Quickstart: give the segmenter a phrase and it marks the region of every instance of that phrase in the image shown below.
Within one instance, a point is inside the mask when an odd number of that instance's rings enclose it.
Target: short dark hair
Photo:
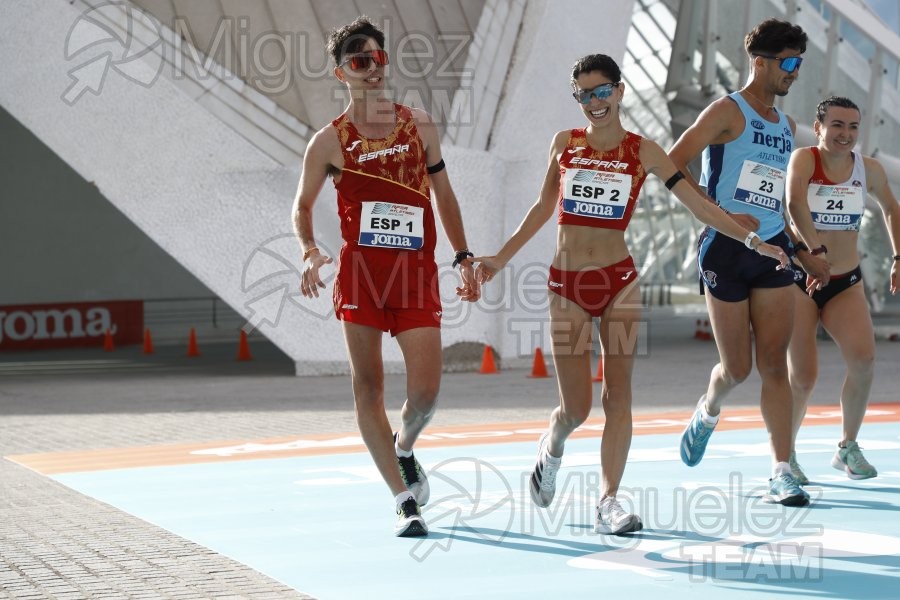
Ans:
[[[816,111],[816,119],[821,123],[825,124],[825,116],[828,108],[832,106],[857,110],[857,112],[860,112],[859,107],[851,100],[845,97],[832,96],[819,102]]]
[[[375,25],[371,21],[369,17],[362,15],[352,22],[329,32],[327,40],[327,50],[334,60],[336,65],[340,65],[345,55],[360,52],[369,39],[374,39],[382,49],[384,49],[385,39],[384,33]]]
[[[786,21],[771,18],[762,22],[746,35],[744,41],[745,49],[748,55],[752,55],[762,53],[775,55],[787,48],[797,50],[801,53],[805,53],[808,40],[807,34],[798,26]]]
[[[573,88],[577,89],[576,80],[581,74],[596,71],[600,72],[614,83],[617,84],[621,81],[621,71],[617,63],[610,56],[603,54],[591,54],[583,57],[577,60],[573,66],[571,78],[571,84]]]

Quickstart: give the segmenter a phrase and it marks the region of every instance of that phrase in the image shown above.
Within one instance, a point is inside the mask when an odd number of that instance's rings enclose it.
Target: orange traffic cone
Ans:
[[[249,349],[246,332],[242,329],[240,330],[239,343],[238,354],[236,360],[239,361],[248,361],[253,360]]]
[[[154,348],[151,333],[147,327],[144,332],[143,345],[143,354],[154,354]]]
[[[603,382],[603,360],[602,355],[598,358],[598,363],[596,375],[592,379],[592,381],[597,382]]]
[[[533,367],[531,374],[528,376],[531,378],[546,378],[550,377],[547,370],[541,348],[539,346],[535,351]]]
[[[189,337],[187,356],[190,357],[196,357],[201,355],[198,348],[195,329],[191,327]]]
[[[104,338],[103,348],[105,352],[112,352],[114,349],[114,345],[113,338],[112,334],[110,330],[106,330]]]
[[[704,320],[696,319],[696,327],[694,335],[694,339],[705,341],[709,341],[712,340],[712,335],[710,325],[708,320]]]
[[[482,363],[479,373],[484,374],[498,374],[499,372],[495,363],[492,347],[487,344],[484,349]]]

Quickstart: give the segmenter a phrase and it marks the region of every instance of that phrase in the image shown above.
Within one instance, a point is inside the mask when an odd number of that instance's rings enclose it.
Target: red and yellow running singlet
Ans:
[[[624,231],[632,216],[640,190],[647,174],[640,161],[641,136],[627,131],[621,144],[613,150],[602,152],[592,149],[587,142],[585,129],[574,129],[559,160],[560,170],[560,184],[558,206],[558,224],[577,225]]]
[[[335,184],[342,236],[346,245],[396,250],[419,251],[433,257],[436,241],[435,222],[431,204],[425,152],[410,109],[400,104],[394,104],[398,124],[386,138],[374,139],[363,137],[344,113],[331,123],[337,131],[342,150],[344,165],[339,182]]]

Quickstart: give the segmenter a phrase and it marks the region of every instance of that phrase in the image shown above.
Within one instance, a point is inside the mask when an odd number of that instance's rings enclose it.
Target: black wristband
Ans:
[[[894,255],[893,258],[894,261],[900,261],[900,254],[896,255]]]
[[[432,166],[427,166],[426,169],[428,174],[434,174],[439,172],[444,169],[446,166],[442,158],[439,162]]]
[[[452,264],[452,268],[455,268],[468,258],[473,258],[474,254],[468,251],[468,249],[462,249],[464,250],[456,251],[455,258]]]
[[[795,245],[794,243],[794,248],[795,252],[798,252],[802,250],[808,252],[809,250],[808,246],[802,241],[798,241]]]
[[[683,173],[679,170],[667,180],[665,181],[665,185],[667,189],[671,190],[678,182],[685,177]]]

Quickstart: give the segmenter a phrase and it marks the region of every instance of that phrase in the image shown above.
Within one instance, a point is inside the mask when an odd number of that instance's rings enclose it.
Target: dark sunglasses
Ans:
[[[580,103],[584,105],[590,104],[592,97],[597,97],[598,100],[602,100],[611,96],[614,90],[619,84],[617,83],[604,83],[590,90],[580,90],[572,93],[573,97]]]
[[[367,70],[372,62],[377,66],[384,66],[389,64],[388,53],[383,50],[374,50],[350,56],[340,63],[341,67],[349,63],[350,70],[355,71],[363,71]]]
[[[778,57],[769,55],[757,54],[752,55],[755,56],[779,61],[779,65],[782,70],[788,73],[792,73],[799,68],[804,58],[798,56],[784,57]]]

